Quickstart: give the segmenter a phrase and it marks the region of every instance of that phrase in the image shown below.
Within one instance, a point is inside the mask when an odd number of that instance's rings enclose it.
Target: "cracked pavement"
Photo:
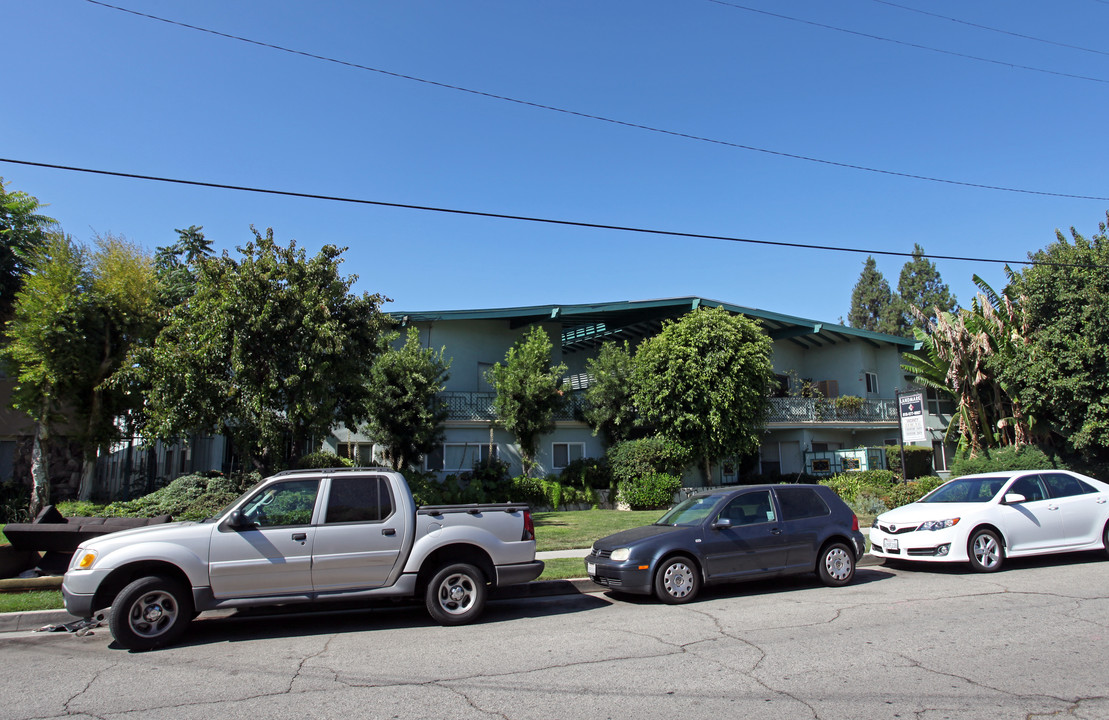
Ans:
[[[581,595],[497,601],[477,624],[450,629],[433,625],[420,607],[383,607],[306,615],[214,619],[194,622],[182,645],[145,654],[115,649],[105,627],[86,635],[11,633],[0,635],[0,647],[9,667],[0,687],[0,718],[209,718],[213,716],[275,718],[428,718],[524,720],[554,718],[735,717],[801,719],[1109,718],[1109,561],[1094,553],[1010,562],[1004,572],[980,576],[962,568],[862,567],[853,586],[829,589],[807,576],[709,589],[696,603],[670,607],[646,598]]]

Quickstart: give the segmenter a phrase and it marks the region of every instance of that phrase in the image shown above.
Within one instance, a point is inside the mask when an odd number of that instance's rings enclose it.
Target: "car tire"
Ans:
[[[1107,523],[1103,531],[1103,535],[1104,555],[1109,559],[1109,523]]]
[[[1001,569],[1004,558],[1003,546],[997,533],[992,530],[983,528],[973,532],[968,542],[967,550],[971,567],[977,572],[995,572]]]
[[[483,612],[487,592],[485,578],[481,571],[473,565],[462,563],[456,563],[445,566],[435,573],[425,590],[425,602],[428,612],[434,620],[443,625],[462,625],[473,621]]]
[[[850,583],[854,577],[856,566],[855,556],[850,548],[842,542],[833,542],[825,546],[819,556],[816,569],[818,577],[825,585],[837,587]]]
[[[194,617],[194,608],[191,595],[186,587],[174,579],[161,576],[146,576],[133,581],[121,590],[114,599],[109,616],[109,629],[116,642],[125,648],[137,651],[145,651],[171,644],[180,638]]]
[[[655,575],[654,587],[656,596],[664,603],[673,604],[679,604],[689,602],[698,595],[701,584],[700,575],[698,569],[692,560],[684,556],[676,556],[667,559],[661,563]]]

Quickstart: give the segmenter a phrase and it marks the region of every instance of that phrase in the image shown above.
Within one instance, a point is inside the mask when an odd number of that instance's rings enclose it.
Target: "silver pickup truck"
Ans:
[[[206,610],[337,600],[422,596],[433,619],[447,625],[471,622],[483,611],[488,587],[529,582],[543,572],[543,562],[535,560],[534,530],[528,505],[509,503],[417,507],[405,479],[397,472],[373,468],[286,471],[262,481],[218,515],[203,522],[179,522],[112,533],[80,544],[61,586],[68,613],[87,618],[109,606],[108,623],[114,639],[126,649],[145,650],[175,642],[198,612]]]

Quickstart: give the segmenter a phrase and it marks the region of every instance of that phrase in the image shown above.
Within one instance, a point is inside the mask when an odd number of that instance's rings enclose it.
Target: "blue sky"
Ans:
[[[931,254],[1018,259],[1053,242],[1055,228],[1095,232],[1109,201],[988,190],[838,167],[618,125],[295,55],[128,14],[82,0],[0,1],[0,36],[7,87],[0,116],[0,158],[397,203],[784,242],[908,252],[919,242]],[[1109,54],[1100,49],[1109,14],[1106,0],[1006,1],[899,0],[898,4],[965,21],[959,23],[871,0],[741,0],[501,2],[113,1],[119,6],[212,30],[438,83],[734,144],[908,174],[1064,195],[1107,197]],[[251,223],[313,251],[326,242],[348,247],[344,269],[360,277],[355,289],[386,294],[393,310],[451,309],[629,300],[694,295],[825,321],[845,318],[865,255],[566,227],[181,186],[0,163],[0,173],[13,188],[35,194],[69,233],[89,242],[95,233],[119,233],[152,249],[175,241],[174,229],[200,224],[219,251],[247,243]],[[940,271],[962,303],[970,304],[974,272],[1001,287],[1000,265],[938,260]],[[878,267],[895,286],[904,259],[878,256]],[[1063,47],[965,25],[973,23],[1077,47]]]

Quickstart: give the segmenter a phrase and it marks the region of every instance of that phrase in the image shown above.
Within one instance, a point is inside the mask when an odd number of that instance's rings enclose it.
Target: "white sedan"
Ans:
[[[1109,484],[1069,471],[1044,470],[1040,471],[1013,471],[964,476],[944,484],[918,501],[878,515],[871,528],[872,554],[880,558],[932,562],[969,562],[976,571],[991,572],[1000,569],[1005,558],[1054,553],[1102,549],[1109,553]]]

